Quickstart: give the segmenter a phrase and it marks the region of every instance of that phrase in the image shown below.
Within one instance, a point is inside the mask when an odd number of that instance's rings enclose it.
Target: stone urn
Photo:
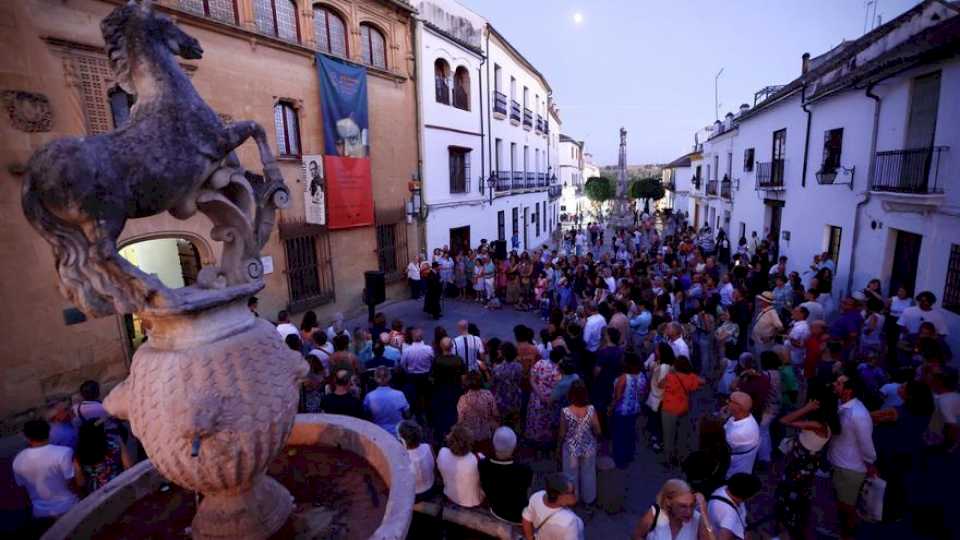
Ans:
[[[243,295],[229,302],[196,311],[156,310],[143,314],[152,325],[149,340],[135,352],[129,377],[107,396],[104,405],[112,415],[129,420],[133,432],[141,441],[154,466],[169,480],[204,495],[191,525],[194,539],[240,538],[265,539],[281,527],[292,511],[292,497],[277,481],[264,474],[267,466],[285,444],[293,425],[299,398],[299,382],[310,369],[301,356],[286,346],[273,326],[250,313]]]

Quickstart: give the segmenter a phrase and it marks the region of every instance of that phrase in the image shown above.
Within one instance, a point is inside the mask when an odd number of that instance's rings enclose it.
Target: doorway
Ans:
[[[900,230],[896,230],[896,235],[894,255],[892,263],[889,295],[894,296],[900,287],[904,287],[910,296],[914,294],[920,251],[923,236]]]
[[[775,200],[765,200],[765,205],[769,208],[767,225],[768,237],[771,241],[771,248],[775,259],[779,257],[779,244],[781,232],[782,220],[782,213],[784,202]]]
[[[528,244],[528,235],[529,211],[529,207],[524,207],[523,212],[523,221],[522,225],[523,231],[523,245],[522,249],[526,251]]]
[[[449,243],[452,255],[455,255],[464,253],[470,249],[470,226],[450,228],[450,239]]]
[[[695,203],[694,208],[694,218],[693,223],[696,230],[700,230],[700,205]]]

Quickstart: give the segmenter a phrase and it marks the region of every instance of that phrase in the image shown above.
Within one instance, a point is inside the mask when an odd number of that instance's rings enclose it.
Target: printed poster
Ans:
[[[304,155],[302,161],[303,165],[304,211],[305,221],[311,224],[326,225],[326,187],[324,177],[323,155]]]

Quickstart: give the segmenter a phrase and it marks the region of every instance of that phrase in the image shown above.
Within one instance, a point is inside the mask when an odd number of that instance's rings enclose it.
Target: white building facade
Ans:
[[[704,170],[703,187],[691,196],[691,223],[723,226],[728,204],[731,215],[727,230],[734,244],[742,236],[752,243],[752,235],[773,240],[780,254],[788,257],[788,270],[804,271],[816,253],[830,252],[837,266],[833,289],[835,298],[864,288],[870,279],[880,279],[888,296],[903,286],[913,295],[926,290],[934,293],[946,319],[951,349],[960,347],[960,181],[960,61],[960,14],[937,2],[925,1],[855,41],[846,42],[817,58],[803,57],[799,77],[750,108],[744,108],[715,125],[704,145],[702,162],[690,161]],[[730,202],[721,197],[724,176],[730,177]],[[710,182],[716,179],[719,196],[712,197]]]
[[[452,0],[424,0],[419,3],[417,28],[421,153],[421,215],[427,252],[446,247],[458,252],[477,247],[482,240],[505,240],[509,248],[526,249],[545,244],[557,226],[559,189],[550,190],[556,168],[550,161],[556,159],[557,143],[550,149],[550,123],[555,123],[559,132],[559,115],[549,114],[550,88],[543,76],[479,15]]]

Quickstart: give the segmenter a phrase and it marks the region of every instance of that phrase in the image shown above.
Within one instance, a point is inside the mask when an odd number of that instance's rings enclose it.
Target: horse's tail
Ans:
[[[41,193],[28,169],[23,185],[21,196],[22,209],[27,220],[52,247],[60,283],[60,288],[64,295],[83,312],[92,316],[100,316],[114,313],[113,304],[95,288],[92,280],[85,275],[91,244],[81,228],[63,220],[49,211],[41,199]]]

